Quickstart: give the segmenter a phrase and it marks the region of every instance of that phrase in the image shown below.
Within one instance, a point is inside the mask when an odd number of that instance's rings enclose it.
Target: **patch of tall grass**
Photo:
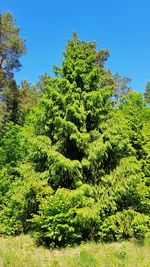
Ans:
[[[130,267],[150,267],[150,238],[147,237],[144,244],[140,244],[133,240],[131,241],[123,241],[118,243],[114,243],[104,244],[91,242],[83,244],[70,248],[49,250],[42,247],[38,247],[34,244],[34,240],[28,235],[23,235],[16,237],[0,237],[0,267],[66,267]]]

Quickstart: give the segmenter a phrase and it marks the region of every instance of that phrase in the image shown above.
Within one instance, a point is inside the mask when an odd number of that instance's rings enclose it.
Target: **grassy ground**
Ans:
[[[20,236],[18,237],[10,237],[6,238],[2,237],[0,239],[0,267],[53,267],[100,267],[98,266],[107,267],[150,267],[150,245],[148,241],[142,246],[132,241],[132,242],[127,241],[119,243],[103,244],[88,243],[72,248],[68,248],[57,250],[58,249],[50,250],[40,247],[35,247],[33,240],[30,236]]]

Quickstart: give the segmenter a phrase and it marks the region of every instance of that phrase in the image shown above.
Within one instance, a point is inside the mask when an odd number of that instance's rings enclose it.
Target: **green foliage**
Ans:
[[[12,79],[8,81],[7,82],[4,89],[3,96],[4,103],[6,111],[6,114],[2,115],[5,116],[5,121],[9,121],[8,120],[15,122],[13,123],[17,123],[19,114],[19,93],[17,85],[15,81],[15,80]]]
[[[33,220],[35,227],[36,231],[35,236],[43,243],[47,245],[58,245],[64,246],[68,244],[72,244],[81,240],[94,239],[96,231],[98,228],[100,221],[99,215],[99,211],[95,202],[93,189],[88,185],[84,184],[84,185],[74,190],[70,190],[63,188],[56,190],[55,194],[43,200],[40,205],[39,210],[39,214],[34,216]]]
[[[8,114],[7,113],[6,106],[1,100],[0,103],[0,139],[2,135],[4,130],[5,125],[7,120]]]
[[[137,158],[140,159],[143,157],[143,143],[145,142],[144,137],[142,133],[143,129],[146,126],[148,133],[150,129],[148,125],[150,118],[149,108],[147,108],[142,96],[140,93],[132,92],[131,93],[127,95],[127,97],[123,99],[121,105],[120,103],[120,108],[122,111],[125,117],[127,118],[130,129],[129,133],[128,133],[130,138],[130,142],[135,152]]]
[[[108,120],[104,122],[101,126],[103,133],[103,139],[105,143],[107,157],[105,157],[106,165],[106,170],[109,174],[109,171],[114,169],[119,163],[120,159],[133,154],[133,150],[131,145],[130,143],[130,139],[129,135],[130,127],[128,121],[128,120],[124,115],[121,110],[117,109],[115,109],[110,112],[110,116]],[[112,156],[113,153],[113,158]]]
[[[116,214],[109,217],[104,221],[101,227],[101,238],[106,241],[116,241],[127,238],[135,237],[139,239],[144,239],[145,233],[148,232],[150,225],[150,220],[148,216],[141,214],[129,209],[130,210],[124,210],[121,212],[117,212]]]
[[[21,82],[21,87],[19,88],[16,83],[15,80],[11,79],[7,81],[4,88],[2,101],[0,102],[1,112],[2,110],[1,117],[1,121],[0,128],[4,130],[5,124],[6,126],[7,121],[11,121],[15,123],[16,124],[23,124],[25,120],[26,117],[31,109],[36,105],[38,98],[38,94],[36,88],[36,87],[31,86],[28,82],[24,81]]]
[[[0,109],[1,113],[0,118],[0,132],[3,131],[7,121],[12,121],[15,123],[23,123],[26,115],[32,107],[36,104],[37,100],[37,92],[35,88],[24,81],[21,84],[21,89],[19,89],[14,78],[14,71],[21,69],[20,57],[26,53],[25,43],[24,39],[20,37],[20,30],[15,24],[15,20],[10,12],[2,13],[0,11]]]
[[[13,92],[6,94],[7,105],[0,105],[4,112],[5,107],[10,120],[15,121],[7,123],[0,140],[0,201],[1,233],[10,235],[32,232],[39,242],[47,246],[65,246],[92,239],[110,241],[133,237],[143,239],[149,228],[150,192],[150,111],[141,94],[129,89],[127,85],[128,80],[116,76],[116,81],[108,70],[104,69],[104,64],[109,55],[108,50],[96,51],[96,43],[80,41],[75,32],[73,38],[67,44],[63,61],[60,68],[54,67],[56,76],[52,78],[48,75],[43,75],[38,85],[34,87],[24,80],[19,90],[15,83]],[[113,95],[118,85],[119,101],[114,106]],[[80,261],[85,258],[84,252]],[[93,258],[88,259],[95,264]],[[2,126],[4,120],[0,118]],[[41,92],[37,94],[37,88]]]
[[[36,88],[30,84],[25,80],[23,80],[19,89],[19,99],[18,110],[19,108],[18,120],[19,124],[23,124],[25,120],[26,117],[32,108],[33,107],[36,105],[38,98],[38,94]]]
[[[5,165],[2,169],[1,167],[0,174],[0,204],[1,206],[3,202],[6,194],[11,187],[12,182],[13,182],[16,177],[16,174],[14,169],[9,165]]]
[[[15,20],[10,12],[5,12],[7,13],[1,13],[0,16],[0,41],[1,39],[0,46],[0,90],[2,90],[6,80],[8,80],[13,77],[13,73],[15,69],[19,69],[21,66],[19,59],[19,57],[25,53],[26,53],[25,45],[24,44],[24,40],[19,36],[19,32],[20,30],[15,24]]]
[[[144,94],[145,99],[148,104],[150,103],[150,82],[148,81],[146,85],[146,88]]]
[[[46,196],[51,195],[53,191],[49,185],[48,187],[47,180],[47,172],[43,173],[40,175],[35,172],[30,164],[23,164],[16,170],[18,173],[18,179],[11,181],[10,187],[5,194],[2,199],[2,209],[0,213],[1,219],[1,223],[0,227],[2,233],[7,233],[8,235],[13,234],[19,234],[31,230],[31,224],[29,221],[38,210],[38,206],[41,200]]]
[[[10,123],[7,123],[3,137],[1,138],[0,145],[1,143],[0,152],[0,166],[2,169],[2,166],[8,164],[11,166],[16,166],[18,161],[20,160],[23,152],[22,139],[21,141],[22,137],[20,131],[20,129],[18,125],[14,125],[12,122],[8,122]]]
[[[114,101],[117,106],[119,102],[120,102],[121,98],[125,97],[128,93],[132,91],[132,90],[129,86],[128,84],[131,82],[131,79],[127,77],[122,77],[117,73],[116,73],[113,78],[114,78],[116,86],[114,93]]]

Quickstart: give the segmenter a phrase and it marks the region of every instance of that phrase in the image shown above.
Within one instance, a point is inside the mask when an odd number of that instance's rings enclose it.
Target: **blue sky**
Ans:
[[[16,19],[16,23],[21,29],[21,36],[26,37],[26,46],[28,50],[27,55],[23,56],[21,60],[23,67],[21,71],[16,74],[16,78],[19,84],[22,79],[26,79],[32,83],[36,83],[39,79],[40,75],[46,72],[52,74],[52,65],[60,65],[67,40],[70,39],[73,31],[77,31],[80,39],[87,41],[96,41],[98,49],[108,48],[111,55],[106,65],[114,74],[118,72],[122,76],[126,76],[132,78],[131,86],[136,90],[143,92],[145,89],[146,83],[150,78],[150,0],[59,0],[8,0],[1,0],[0,4],[0,8],[3,12],[7,11],[11,11]]]

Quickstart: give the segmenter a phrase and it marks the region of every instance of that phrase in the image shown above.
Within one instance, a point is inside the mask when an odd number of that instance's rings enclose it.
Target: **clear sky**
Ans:
[[[28,50],[27,55],[23,56],[21,60],[23,67],[21,71],[16,74],[16,78],[19,84],[22,79],[26,79],[34,84],[39,80],[39,76],[46,72],[52,74],[52,65],[60,65],[67,40],[70,39],[73,31],[77,31],[81,40],[90,41],[96,41],[98,49],[108,48],[111,55],[106,65],[114,74],[118,72],[122,76],[126,76],[132,78],[131,86],[136,90],[143,92],[145,89],[146,83],[150,78],[150,0],[25,0],[0,0],[0,8],[2,12],[11,11],[16,19],[17,24],[21,29],[21,35],[26,38],[26,46]]]

